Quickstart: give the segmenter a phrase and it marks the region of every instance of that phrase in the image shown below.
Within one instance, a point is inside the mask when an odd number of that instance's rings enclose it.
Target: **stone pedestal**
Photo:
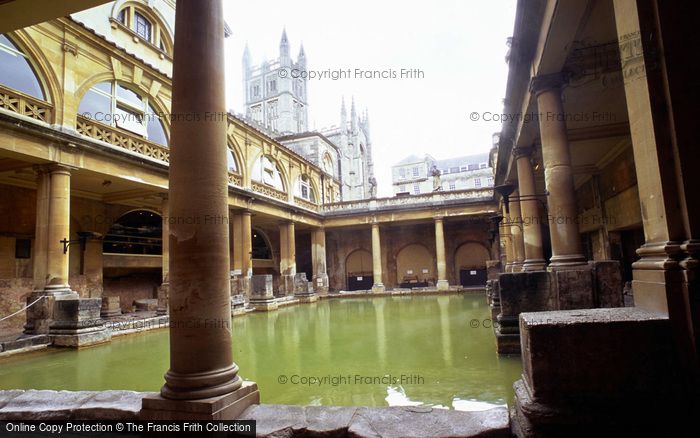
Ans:
[[[148,299],[139,299],[134,301],[134,307],[137,312],[153,312],[157,311],[158,307],[158,299],[146,298]]]
[[[111,341],[111,331],[106,329],[100,317],[102,299],[98,298],[89,298],[87,299],[58,299],[54,302],[53,317],[49,332],[53,345],[65,347],[82,347]]]
[[[253,382],[243,382],[240,388],[232,392],[219,396],[208,398],[192,400],[173,400],[164,398],[159,395],[151,395],[143,398],[140,418],[147,421],[160,420],[228,420],[237,419],[249,406],[260,403],[260,395],[257,385]]]
[[[314,275],[312,282],[314,289],[317,294],[327,294],[329,291],[329,279],[328,274],[325,273],[321,274]]]
[[[251,288],[250,305],[254,307],[256,311],[263,311],[276,310],[278,306],[273,294],[273,280],[272,275],[253,275],[251,278]]]
[[[104,296],[102,298],[100,314],[101,317],[105,318],[118,316],[122,314],[120,306],[120,296]]]
[[[518,319],[519,313],[526,312],[556,309],[556,298],[551,289],[550,282],[550,273],[545,271],[531,271],[516,273],[503,273],[499,275],[500,314],[496,317],[497,323],[495,330],[498,354],[519,354],[521,346]]]
[[[301,302],[314,302],[318,300],[318,295],[316,294],[312,283],[308,282],[306,277],[306,273],[299,273],[295,275],[294,292],[294,296]]]
[[[169,282],[163,282],[158,288],[157,292],[157,296],[158,302],[156,313],[160,316],[168,314],[169,304]]]
[[[607,308],[624,307],[624,302],[623,295],[624,285],[622,279],[621,267],[619,261],[613,260],[607,260],[603,261],[593,261],[589,262],[592,272],[595,289],[595,303],[597,308]]]
[[[436,288],[440,291],[445,291],[449,290],[449,282],[446,280],[438,280],[436,284]]]
[[[281,297],[293,295],[295,286],[295,278],[296,274],[290,274],[286,275],[281,275],[279,285],[278,292],[277,296]]]
[[[523,350],[523,378],[515,383],[515,406],[511,413],[514,433],[521,437],[543,437],[570,436],[574,431],[576,436],[666,436],[669,429],[691,421],[691,405],[676,372],[678,361],[671,342],[671,328],[668,318],[655,313],[633,308],[616,308],[550,312],[524,313],[520,316]]]

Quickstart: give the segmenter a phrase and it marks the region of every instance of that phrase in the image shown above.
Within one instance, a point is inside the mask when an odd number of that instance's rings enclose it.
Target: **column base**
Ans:
[[[79,298],[78,293],[70,289],[70,286],[66,285],[46,285],[42,293],[43,295],[52,296],[57,298],[66,299],[74,299]]]
[[[277,302],[273,299],[265,300],[255,300],[251,299],[249,303],[254,309],[256,311],[268,311],[277,310],[279,306]]]
[[[141,420],[230,420],[239,417],[246,409],[252,405],[260,403],[260,395],[256,382],[244,382],[240,388],[230,393],[215,397],[193,400],[175,400],[167,399],[158,394],[145,397],[142,401],[142,409],[140,413]]]
[[[112,332],[103,326],[98,327],[92,327],[72,330],[68,329],[51,329],[50,334],[50,338],[53,346],[61,347],[76,348],[86,347],[103,343],[110,342],[112,337]]]
[[[316,275],[312,278],[313,287],[316,293],[323,294],[327,294],[329,290],[329,278],[327,274],[322,274]]]
[[[524,262],[513,262],[511,266],[511,271],[509,272],[516,272],[514,273],[522,272],[523,270]]]
[[[438,280],[436,284],[437,290],[442,291],[450,290],[449,289],[449,282],[446,280]]]
[[[560,256],[552,256],[550,259],[550,263],[547,268],[549,270],[574,269],[578,269],[586,267],[588,263],[586,259],[583,255],[564,255]]]
[[[295,295],[295,298],[299,300],[300,303],[310,303],[317,302],[319,299],[318,295],[314,293],[315,294],[301,295]]]
[[[386,291],[385,286],[381,283],[378,283],[374,284],[371,290],[372,293],[383,293]]]
[[[539,271],[545,270],[546,266],[546,261],[543,259],[529,259],[525,260],[522,266],[522,272]]]

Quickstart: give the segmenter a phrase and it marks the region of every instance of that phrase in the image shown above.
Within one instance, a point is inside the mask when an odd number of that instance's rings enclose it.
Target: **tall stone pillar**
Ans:
[[[196,118],[175,118],[172,123],[169,206],[172,217],[191,219],[172,221],[170,228],[170,367],[165,376],[166,381],[159,396],[144,397],[141,415],[145,419],[232,419],[251,404],[259,402],[259,393],[254,383],[244,383],[238,374],[238,366],[233,362],[230,305],[228,186],[226,131],[227,127],[224,85],[224,24],[221,0],[179,0],[177,4],[173,80],[172,114],[198,114]],[[196,63],[192,59],[192,54],[196,54]]]
[[[314,290],[318,293],[327,293],[329,286],[329,279],[327,274],[326,243],[325,229],[319,228],[312,231],[311,237],[312,251],[313,278],[312,279]]]
[[[43,291],[45,285],[47,273],[47,243],[48,237],[49,213],[50,174],[45,166],[37,166],[35,169],[37,180],[37,204],[35,228],[33,267],[33,287],[34,291]]]
[[[242,212],[240,221],[241,225],[241,272],[244,277],[249,280],[253,275],[252,252],[252,213],[249,211]]]
[[[438,290],[449,290],[449,283],[447,279],[447,275],[445,251],[444,231],[443,218],[438,216],[435,220],[436,255],[437,263],[437,270],[438,280],[436,285]]]
[[[509,204],[510,213],[509,218],[510,219],[509,226],[512,238],[513,255],[512,272],[521,272],[524,264],[525,256],[525,249],[523,237],[523,225],[521,209],[518,191],[513,192],[513,199]]]
[[[538,110],[545,117],[540,117],[540,132],[542,143],[542,152],[545,171],[545,182],[548,195],[549,226],[552,249],[552,256],[550,260],[550,268],[579,267],[586,265],[587,261],[583,255],[578,223],[578,217],[569,144],[567,137],[565,115],[561,95],[561,87],[564,83],[562,74],[558,73],[533,78],[531,88],[537,98]]]
[[[240,273],[237,275],[243,275],[242,267],[243,261],[243,256],[242,254],[243,250],[242,241],[243,237],[242,224],[242,215],[238,213],[230,213],[231,217],[231,233],[230,242],[231,270]]]
[[[33,292],[27,299],[27,305],[31,305],[27,310],[24,332],[28,334],[43,334],[48,333],[53,309],[53,297],[45,294],[44,289],[46,285],[48,256],[47,252],[48,248],[49,205],[51,182],[49,168],[45,166],[36,166],[35,170],[37,181],[37,206],[35,228],[33,267]]]
[[[530,158],[532,153],[532,147],[516,147],[513,151],[515,156],[518,173],[518,182],[521,212],[521,216],[523,223],[524,254],[525,258],[522,269],[524,271],[532,271],[543,270],[546,264],[543,254],[543,247],[541,227],[541,220],[537,203],[535,180]]]
[[[381,246],[379,224],[374,222],[371,229],[373,266],[373,279],[374,283],[372,288],[372,292],[383,292],[386,290],[382,280],[382,265]]]
[[[295,228],[294,223],[290,221],[279,225],[280,237],[280,269],[281,279],[280,283],[281,295],[290,295],[294,293],[294,280],[296,273]]]
[[[505,249],[505,257],[504,272],[512,272],[514,258],[513,251],[512,241],[511,227],[506,225],[506,224],[510,223],[511,219],[510,213],[506,209],[505,203],[502,206],[502,212],[504,219],[505,224],[502,227],[501,237],[503,241]]]
[[[47,233],[47,268],[46,283],[44,289],[44,294],[56,296],[74,294],[70,289],[69,282],[69,250],[64,252],[64,239],[70,240],[70,183],[71,173],[68,167],[60,165],[52,165],[50,169],[49,210]]]
[[[169,245],[170,215],[167,194],[163,194],[161,204],[162,218],[162,282],[158,289],[158,300],[157,315],[164,315],[168,314],[169,298]]]
[[[633,290],[635,306],[668,315],[674,331],[674,340],[684,359],[685,374],[692,374],[697,383],[700,358],[700,198],[697,192],[700,182],[700,156],[697,151],[697,87],[687,88],[698,76],[698,65],[687,60],[687,33],[678,29],[693,29],[696,24],[697,16],[670,2],[646,2],[630,0],[614,0],[613,4],[623,69],[624,85],[643,222],[645,242],[636,252],[641,258],[633,264]]]

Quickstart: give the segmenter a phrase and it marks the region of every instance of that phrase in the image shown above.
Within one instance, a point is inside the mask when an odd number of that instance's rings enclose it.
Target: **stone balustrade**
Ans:
[[[53,122],[53,104],[26,95],[2,86],[0,86],[0,108],[24,116],[44,122],[49,123]]]

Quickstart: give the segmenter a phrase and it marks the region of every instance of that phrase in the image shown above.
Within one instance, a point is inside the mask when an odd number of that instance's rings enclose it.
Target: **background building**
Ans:
[[[307,68],[307,61],[302,43],[296,62],[290,57],[290,46],[286,31],[282,32],[278,58],[253,66],[249,48],[245,49],[242,62],[243,67],[245,102],[245,119],[283,144],[323,169],[327,177],[338,179],[341,193],[327,193],[325,198],[328,202],[357,200],[369,198],[376,194],[375,187],[368,113],[358,115],[353,98],[349,118],[344,99],[341,104],[340,123],[317,131],[308,131],[307,78],[302,74]]]
[[[493,170],[489,164],[489,153],[478,154],[441,160],[437,160],[428,154],[421,158],[415,155],[408,156],[392,167],[392,187],[394,195],[401,194],[420,194],[429,193],[434,190],[432,173],[433,165],[441,172],[440,178],[441,190],[446,191],[477,189],[485,187],[493,187]]]

